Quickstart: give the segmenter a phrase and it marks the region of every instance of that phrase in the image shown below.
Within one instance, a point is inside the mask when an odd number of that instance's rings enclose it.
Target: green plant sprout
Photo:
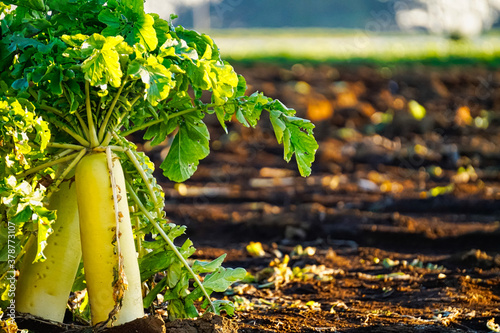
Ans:
[[[177,247],[173,242],[186,228],[169,223],[164,212],[164,193],[153,176],[153,164],[126,136],[144,130],[144,138],[154,145],[161,143],[170,135],[174,136],[169,152],[161,165],[164,175],[174,182],[183,182],[195,172],[200,160],[209,155],[209,132],[203,120],[206,115],[214,115],[227,133],[226,122],[235,120],[248,127],[255,127],[263,111],[267,111],[278,142],[284,145],[284,159],[289,162],[294,154],[301,176],[309,175],[318,145],[313,136],[313,123],[295,116],[295,111],[257,92],[247,96],[245,78],[236,74],[232,66],[221,60],[218,48],[209,36],[177,26],[155,14],[145,14],[142,0],[26,0],[3,0],[0,4],[1,29],[0,52],[0,282],[1,308],[6,309],[15,287],[15,310],[62,322],[70,292],[87,288],[88,302],[82,302],[79,314],[90,313],[92,325],[122,324],[144,316],[144,309],[151,306],[159,293],[164,293],[169,319],[197,317],[201,308],[195,305],[202,298],[201,309],[232,314],[235,306],[228,301],[210,300],[211,292],[221,292],[245,276],[245,269],[222,268],[223,256],[210,262],[195,261],[191,266],[186,261],[195,251],[190,239]],[[17,285],[9,284],[7,275],[19,269]],[[155,284],[154,277],[164,271],[163,279]],[[153,241],[145,241],[145,235],[152,235]]]

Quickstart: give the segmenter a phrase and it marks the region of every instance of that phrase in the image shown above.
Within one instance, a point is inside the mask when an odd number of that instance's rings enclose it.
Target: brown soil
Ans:
[[[247,78],[251,90],[258,90],[281,100],[304,116],[315,119],[320,146],[311,178],[300,178],[294,164],[282,162],[282,152],[265,120],[256,131],[233,125],[225,136],[215,122],[212,132],[212,153],[200,166],[194,177],[181,188],[165,181],[168,216],[173,222],[188,225],[188,235],[197,245],[196,257],[209,260],[227,252],[226,266],[245,268],[260,280],[254,283],[241,284],[224,297],[238,302],[240,309],[233,319],[241,332],[488,332],[487,322],[492,319],[500,324],[500,71],[481,68],[358,68],[311,67],[299,64],[288,68],[266,65],[236,69]],[[287,253],[291,257],[288,268],[298,270],[307,267],[314,272],[300,277],[281,277],[271,263]],[[416,100],[428,111],[422,120],[416,120],[408,111],[409,100]],[[251,257],[245,248],[252,241],[261,243],[266,254],[262,257]],[[316,248],[315,255],[291,256],[295,246]],[[485,116],[489,122],[488,128],[476,127],[482,120]],[[392,113],[392,121],[380,122],[383,114]]]
[[[258,90],[279,99],[316,123],[320,146],[311,178],[300,178],[294,163],[286,164],[282,159],[282,148],[276,144],[272,131],[265,121],[256,129],[247,129],[232,123],[226,136],[215,121],[211,122],[212,154],[200,164],[197,174],[183,185],[175,185],[156,175],[165,186],[167,215],[174,223],[187,225],[187,232],[197,248],[196,259],[213,259],[227,252],[225,267],[245,267],[254,279],[238,285],[219,297],[238,303],[238,310],[232,319],[214,316],[195,321],[179,321],[166,324],[168,332],[489,332],[488,320],[500,321],[500,70],[484,68],[336,68],[328,66],[313,67],[299,64],[286,68],[269,65],[237,68],[247,79],[251,90]],[[409,100],[415,100],[426,108],[423,120],[416,120],[407,109]],[[150,149],[141,146],[158,163],[169,147],[163,145]],[[251,256],[246,248],[251,242],[261,243],[263,250],[260,256]],[[144,324],[135,331],[148,332],[153,325]]]

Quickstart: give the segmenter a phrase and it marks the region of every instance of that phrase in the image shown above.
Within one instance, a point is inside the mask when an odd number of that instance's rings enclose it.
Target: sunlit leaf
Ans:
[[[146,99],[154,106],[166,98],[173,87],[172,74],[168,69],[158,62],[155,56],[151,56],[146,59],[137,59],[131,62],[128,69],[128,75],[134,78],[140,78],[145,85]]]
[[[223,268],[221,267],[211,274],[206,277],[203,282],[204,287],[208,289],[212,290],[216,292],[222,292],[226,290],[235,282],[240,280],[244,278],[247,272],[242,268],[238,268],[234,269],[230,268]]]
[[[196,115],[189,114],[188,116],[183,117],[183,121],[179,124],[179,130],[173,141],[166,159],[162,162],[161,167],[164,171],[164,175],[174,182],[181,182],[189,178],[196,170],[200,160],[206,157],[209,152],[209,132],[204,122]]]
[[[108,83],[115,87],[119,87],[120,86],[123,73],[122,74],[119,58],[119,54],[116,50],[115,47],[123,41],[123,37],[105,37],[94,33],[86,42],[88,49],[92,49],[92,53],[82,64],[82,69],[85,74],[85,79],[89,80],[93,86],[104,85]]]
[[[284,149],[284,158],[287,162],[291,160],[292,156],[295,154],[299,170],[302,176],[308,176],[311,172],[311,166],[315,158],[315,153],[318,148],[318,145],[313,135],[313,130],[314,126],[310,121],[300,118],[287,115],[288,114],[294,115],[293,110],[282,108],[281,104],[272,103],[270,106],[275,108],[270,110],[270,119],[278,142],[283,143]]]
[[[209,262],[205,262],[197,260],[194,263],[192,267],[193,271],[197,274],[205,273],[209,273],[214,271],[219,268],[222,264],[226,256],[226,254],[224,254],[215,259],[214,260]]]

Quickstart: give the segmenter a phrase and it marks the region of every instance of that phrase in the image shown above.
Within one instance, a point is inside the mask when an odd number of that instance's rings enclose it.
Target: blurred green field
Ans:
[[[264,61],[277,62],[290,62],[303,61],[329,63],[365,63],[380,64],[403,63],[418,63],[444,65],[449,64],[483,64],[495,66],[500,65],[500,35],[497,31],[470,39],[453,40],[449,38],[424,34],[407,34],[397,33],[375,34],[364,31],[344,31],[324,29],[236,29],[234,30],[214,30],[209,33],[219,47],[224,58],[231,61],[244,62]]]

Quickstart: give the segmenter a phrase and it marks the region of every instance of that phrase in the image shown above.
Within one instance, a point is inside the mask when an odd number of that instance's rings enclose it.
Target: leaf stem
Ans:
[[[112,137],[112,135],[110,131],[109,130],[106,134],[106,135],[103,140],[102,143],[103,146],[108,146],[111,141]]]
[[[74,151],[73,149],[66,149],[59,153],[60,154],[55,155],[55,158],[58,159],[63,157]]]
[[[87,140],[89,139],[89,130],[86,123],[85,122],[81,116],[78,112],[79,111],[75,111],[75,115],[78,120],[83,131]]]
[[[70,149],[74,150],[78,150],[85,149],[85,147],[80,145],[69,144],[63,143],[49,143],[51,142],[47,143],[47,147],[54,148]]]
[[[123,121],[130,111],[130,109],[124,106],[125,110],[119,115],[117,121],[117,125],[114,130],[115,131],[116,131],[119,125]]]
[[[137,208],[136,205],[132,205],[131,207],[130,205],[130,211],[133,215],[134,225],[137,231],[140,229],[140,220],[136,213],[137,212]],[[144,253],[142,243],[142,238],[140,237],[136,237],[136,246],[139,258],[143,257]]]
[[[198,106],[197,108],[192,108],[177,112],[178,113],[171,114],[165,119],[163,118],[157,119],[141,125],[127,131],[121,133],[121,136],[127,136],[135,132],[146,128],[161,122],[166,122],[171,119],[191,112],[199,110]]]
[[[53,166],[57,164],[63,163],[75,158],[80,153],[75,153],[70,155],[51,161],[30,169],[18,175],[19,178],[23,178],[29,175],[37,172],[45,168],[47,168]],[[81,151],[85,152],[85,149]]]
[[[105,137],[104,138],[101,143],[104,146],[108,146],[111,141],[114,132],[117,131],[120,126],[121,123],[126,116],[130,111],[131,107],[130,107],[123,105],[123,106],[125,109],[125,111],[121,113],[118,117],[115,127],[113,130],[108,130]]]
[[[168,115],[168,120],[172,119],[185,114],[195,111],[199,110],[201,108],[196,107],[194,108],[192,108],[181,111],[178,112],[170,115]]]
[[[74,131],[74,129],[69,129],[68,127],[58,126],[56,126],[67,133],[71,136],[81,144],[84,145],[89,145],[88,141],[79,134]],[[63,119],[61,120],[66,120],[64,116],[64,113],[56,108],[43,104],[41,104],[40,107],[43,110],[51,112],[57,116],[58,116]],[[85,130],[85,127],[81,129]]]
[[[75,115],[79,122],[84,135],[87,140],[88,140],[88,134],[89,136],[88,128],[83,120],[83,119],[78,112],[78,110],[75,110]],[[63,89],[63,93],[67,101],[70,106],[70,113],[71,111],[71,101],[68,95],[67,90],[65,87],[65,85],[62,86]]]
[[[84,138],[78,134],[77,134],[69,129],[64,127],[58,127],[62,130],[68,134],[79,143],[83,146],[85,146],[89,147],[90,145],[89,141],[88,141]]]
[[[159,211],[161,207],[158,203],[154,194],[154,190],[151,184],[148,180],[148,178],[141,165],[134,153],[131,149],[119,146],[110,146],[112,150],[124,152],[132,163],[133,163],[136,169],[140,175],[145,184],[150,195],[158,211]],[[113,135],[116,140],[120,140],[118,136],[115,132]]]
[[[127,156],[132,162],[139,173],[145,184],[150,195],[151,196],[157,210],[160,210],[160,206],[159,206],[155,196],[153,188],[145,172],[140,163],[137,159],[135,155],[130,149],[126,149],[125,152]]]
[[[99,141],[97,135],[96,130],[93,119],[92,114],[90,99],[90,85],[89,81],[85,81],[86,106],[87,119],[89,131],[90,148],[93,148],[98,146],[99,145]]]
[[[142,95],[137,95],[130,103],[130,108],[132,108]]]
[[[64,119],[63,114],[63,112],[56,108],[49,106],[45,104],[41,104],[40,107],[42,109],[46,111],[49,111],[59,116]]]
[[[107,125],[112,114],[114,110],[116,104],[119,98],[124,87],[127,82],[127,78],[125,78],[122,83],[114,97],[114,98],[109,108],[102,124],[101,125],[98,136],[99,142],[102,142],[104,135],[106,131]]]
[[[179,251],[175,245],[165,232],[159,225],[151,214],[147,210],[144,206],[131,186],[128,182],[126,182],[127,190],[130,195],[132,199],[137,205],[142,212],[166,242],[175,254],[183,264],[192,276],[195,281],[200,287],[200,288],[210,304],[214,312],[217,313],[215,306],[211,300],[209,295],[198,277],[194,272],[191,267],[186,260]]]
[[[141,96],[137,95],[128,105],[122,105],[125,110],[125,111],[120,114],[118,118],[114,129],[106,134],[106,136],[102,142],[103,145],[109,145],[110,142],[112,137],[112,133],[117,131],[120,126],[120,125],[127,115],[128,115],[132,108],[134,104],[138,101]]]
[[[73,168],[77,167],[76,166],[87,152],[87,151],[88,150],[84,149],[79,152],[73,160],[64,170],[58,177],[55,183],[51,185],[52,189],[57,188],[58,188],[61,183]],[[49,200],[51,195],[52,195],[53,191],[51,191],[47,196],[46,200]]]

